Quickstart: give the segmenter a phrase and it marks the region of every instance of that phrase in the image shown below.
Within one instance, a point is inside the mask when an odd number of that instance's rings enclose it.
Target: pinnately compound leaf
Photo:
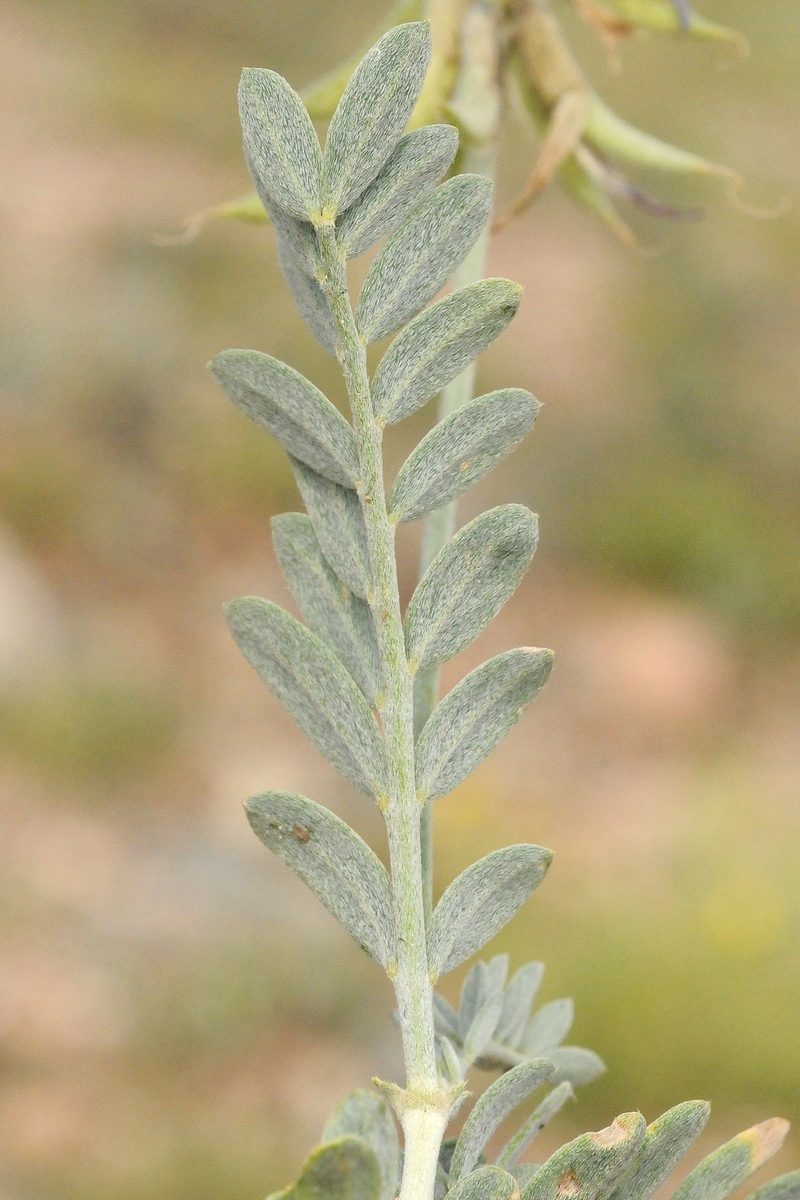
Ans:
[[[257,190],[262,201],[274,204],[292,216],[304,220],[312,220],[320,214],[322,153],[314,127],[300,97],[281,76],[273,71],[259,68],[248,68],[243,71],[239,91],[239,103],[246,158]]]
[[[337,241],[346,258],[356,257],[385,235],[394,231],[429,193],[451,164],[458,147],[458,132],[453,126],[440,124],[426,126],[406,134],[400,141],[375,179],[336,223]]]
[[[467,959],[489,941],[514,915],[543,879],[552,860],[552,852],[538,846],[521,844],[512,846],[493,852],[468,868],[446,889],[433,914],[428,931],[428,961],[430,974],[434,980]]]
[[[327,809],[301,796],[280,792],[271,792],[251,798],[246,805],[248,819],[256,835],[302,879],[370,956],[386,969],[392,968],[396,952],[391,888],[386,870],[366,843],[344,822]]]
[[[299,1179],[291,1186],[270,1196],[266,1200],[320,1200],[321,1196],[328,1200],[379,1200],[381,1183],[379,1166],[371,1147],[360,1137],[347,1136],[336,1141],[327,1143],[316,1148],[305,1162]]]
[[[255,598],[243,598],[226,605],[226,613],[232,634],[244,656],[328,761],[357,787],[378,799],[385,793],[385,763],[383,742],[376,722],[362,694],[338,658],[313,634],[291,616],[272,602]]]
[[[365,599],[371,589],[371,572],[367,534],[361,505],[355,492],[339,486],[292,457],[290,461],[297,483],[311,520],[321,549],[327,561],[336,574],[356,596]]]
[[[509,1200],[517,1189],[516,1181],[512,1175],[495,1166],[481,1166],[459,1180],[447,1193],[448,1200]]]
[[[494,1082],[480,1097],[465,1123],[455,1148],[450,1175],[451,1180],[455,1181],[469,1174],[490,1139],[506,1117],[552,1074],[552,1065],[544,1059],[519,1065],[507,1072]]]
[[[758,1188],[749,1196],[747,1200],[800,1200],[800,1169],[774,1179]]]
[[[518,1160],[538,1134],[557,1113],[569,1099],[574,1098],[573,1087],[567,1082],[562,1082],[549,1093],[520,1128],[516,1135],[510,1140],[497,1157],[496,1164],[508,1170],[515,1166]]]
[[[481,175],[459,174],[439,186],[431,197],[423,201],[389,239],[379,252],[369,271],[357,303],[355,315],[358,328],[367,343],[374,342],[397,329],[434,297],[475,243],[490,214],[492,198],[491,183]]]
[[[272,519],[273,542],[282,571],[306,623],[340,658],[364,694],[370,706],[374,707],[380,684],[381,673],[378,644],[372,615],[366,602],[353,595],[335,574],[324,557],[309,517],[300,513],[284,513]]]
[[[419,797],[432,800],[452,790],[478,766],[513,726],[546,682],[552,663],[552,651],[522,648],[509,651],[490,660],[468,674],[439,704],[421,731],[416,754],[417,788]]]
[[[521,389],[502,389],[475,399],[437,424],[423,439],[403,465],[395,481],[389,502],[390,517],[396,521],[413,521],[448,503],[481,479],[504,457],[515,448],[532,427],[540,406],[530,393]]]
[[[405,626],[407,654],[412,670],[446,661],[473,641],[515,591],[535,552],[538,536],[537,517],[522,505],[508,504],[483,513],[461,529],[434,559],[414,592],[407,611]]]
[[[574,1005],[572,999],[564,998],[552,1001],[544,1005],[535,1013],[526,1030],[520,1046],[521,1052],[531,1057],[543,1056],[561,1044],[571,1027],[574,1019]]]
[[[581,1135],[555,1152],[532,1178],[522,1194],[522,1200],[561,1200],[568,1195],[571,1200],[594,1200],[601,1192],[605,1194],[633,1160],[641,1147],[645,1134],[645,1121],[641,1113],[626,1113],[616,1118],[611,1126],[596,1133],[588,1133]]]
[[[357,66],[332,117],[328,131],[324,155],[322,192],[324,205],[334,216],[348,207],[375,178],[402,135],[423,84],[431,54],[431,37],[428,23],[417,22],[394,27],[377,42]]]
[[[628,1171],[607,1200],[649,1200],[683,1157],[705,1127],[710,1111],[709,1103],[699,1101],[690,1101],[675,1106],[648,1126],[642,1147]]]
[[[503,1011],[496,1032],[496,1037],[499,1042],[517,1049],[529,1021],[532,1006],[542,981],[544,970],[544,964],[540,962],[531,962],[524,965],[517,970],[505,991]]]
[[[394,340],[382,358],[374,377],[372,391],[376,417],[390,424],[409,416],[452,380],[504,330],[515,314],[520,303],[522,287],[506,279],[485,279],[465,286],[438,301],[412,321]]]
[[[746,1130],[706,1157],[683,1181],[674,1193],[673,1200],[723,1200],[780,1149],[789,1129],[789,1123],[781,1118],[772,1118]]]
[[[275,437],[290,454],[343,487],[354,488],[359,476],[358,454],[352,428],[329,400],[299,372],[266,354],[244,350],[227,350],[216,356],[211,365],[212,372],[233,403]]]
[[[399,1145],[395,1121],[387,1105],[374,1091],[358,1090],[349,1094],[339,1103],[326,1123],[323,1133],[323,1141],[330,1141],[349,1135],[361,1137],[370,1145],[378,1161],[381,1172],[381,1190],[379,1200],[395,1200],[399,1185]]]

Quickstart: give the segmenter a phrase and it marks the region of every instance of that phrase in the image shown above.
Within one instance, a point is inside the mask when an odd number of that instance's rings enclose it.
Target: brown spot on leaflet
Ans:
[[[559,1200],[566,1200],[579,1194],[581,1190],[581,1184],[579,1179],[574,1171],[568,1170],[558,1178],[555,1194],[555,1197]]]

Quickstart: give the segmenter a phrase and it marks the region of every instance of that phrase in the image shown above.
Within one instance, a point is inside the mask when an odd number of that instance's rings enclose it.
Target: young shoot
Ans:
[[[709,1107],[700,1101],[678,1105],[648,1127],[641,1113],[621,1114],[607,1129],[578,1136],[537,1167],[523,1160],[534,1138],[571,1096],[604,1068],[595,1053],[564,1043],[572,1021],[572,1002],[561,999],[533,1010],[543,967],[529,962],[508,979],[507,955],[476,962],[466,976],[457,1012],[434,989],[439,978],[477,954],[526,902],[547,874],[552,852],[530,843],[498,849],[465,870],[431,906],[430,805],[474,772],[521,717],[547,681],[553,654],[536,647],[510,648],[473,670],[436,705],[437,668],[475,640],[517,588],[537,548],[537,518],[520,504],[506,503],[481,514],[449,538],[455,499],[511,453],[534,426],[539,403],[524,389],[506,388],[469,400],[474,360],[509,324],[519,304],[520,288],[506,279],[482,279],[482,251],[492,210],[492,183],[481,173],[448,173],[460,147],[456,127],[436,122],[405,131],[430,75],[431,31],[416,20],[390,29],[352,71],[331,120],[323,150],[301,97],[273,70],[245,70],[239,92],[245,153],[261,204],[272,220],[286,285],[312,334],[341,365],[350,405],[351,422],[299,371],[258,350],[227,350],[211,366],[228,397],[286,448],[307,512],[279,515],[272,524],[276,554],[305,624],[267,599],[242,598],[228,605],[228,624],[242,653],[328,761],[379,809],[387,826],[389,871],[356,832],[316,800],[273,790],[248,800],[247,815],[259,839],[301,877],[393,982],[406,1077],[351,1094],[336,1108],[296,1182],[280,1195],[302,1200],[327,1196],[351,1200],[503,1200],[649,1200],[704,1128]],[[780,1147],[788,1124],[776,1118],[753,1127],[703,1160],[675,1192],[675,1200],[723,1200]],[[416,447],[390,485],[385,482],[382,446],[386,427],[409,417],[444,389],[453,410]],[[395,552],[396,525],[426,518],[425,571],[404,613],[401,608]],[[499,1076],[473,1106],[456,1141],[446,1140],[447,1126],[466,1099],[465,1078],[473,1063]],[[534,1093],[542,1093],[532,1114],[489,1164],[486,1149],[505,1119]],[[757,1190],[756,1200],[796,1200],[800,1195],[800,1171]],[[380,244],[358,296],[349,290],[347,260]],[[367,369],[367,346],[393,336],[373,375]],[[456,289],[435,299],[455,274]]]

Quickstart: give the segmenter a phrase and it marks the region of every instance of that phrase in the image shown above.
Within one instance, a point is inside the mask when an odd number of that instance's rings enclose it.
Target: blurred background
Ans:
[[[249,832],[240,803],[267,786],[298,790],[333,807],[384,853],[380,821],[304,740],[239,656],[221,619],[223,601],[250,592],[290,603],[270,547],[269,516],[300,504],[281,451],[217,391],[204,366],[220,348],[251,346],[292,362],[343,403],[338,372],[295,315],[279,274],[269,230],[214,223],[190,246],[155,245],[190,213],[248,191],[234,99],[242,65],[271,65],[300,88],[361,43],[383,8],[358,0],[2,0],[0,7],[0,427],[0,872],[0,1157],[8,1200],[249,1200],[287,1183],[343,1092],[401,1071],[389,986],[322,908]],[[447,669],[448,686],[487,655],[519,643],[554,647],[557,669],[530,713],[476,775],[437,807],[437,888],[478,855],[512,840],[535,840],[557,851],[550,878],[492,949],[548,962],[542,997],[575,996],[574,1041],[597,1049],[610,1068],[549,1130],[542,1149],[636,1107],[652,1118],[683,1098],[710,1098],[714,1111],[703,1149],[772,1114],[800,1119],[800,422],[799,9],[793,0],[707,0],[703,12],[746,33],[753,56],[725,71],[712,48],[638,36],[625,46],[615,75],[588,33],[563,14],[588,75],[618,112],[653,132],[743,171],[753,203],[796,202],[781,220],[754,221],[709,192],[703,222],[636,226],[651,253],[633,254],[556,189],[492,243],[490,269],[526,285],[520,316],[482,362],[480,386],[526,385],[546,404],[533,435],[506,467],[466,500],[464,518],[499,500],[523,500],[541,513],[541,547],[524,586],[479,642]],[[508,201],[529,169],[536,144],[512,111],[499,194]],[[432,409],[391,432],[387,455],[394,468],[432,419]],[[413,588],[419,527],[400,537],[403,587]],[[774,1173],[800,1165],[797,1136],[774,1162]],[[459,972],[442,989],[457,995]]]

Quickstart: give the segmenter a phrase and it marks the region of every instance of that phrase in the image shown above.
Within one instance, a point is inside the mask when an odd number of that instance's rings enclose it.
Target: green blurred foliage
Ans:
[[[564,535],[571,549],[594,568],[704,603],[728,619],[745,638],[796,638],[800,629],[800,560],[796,551],[800,540],[800,516],[794,502],[796,490],[780,480],[766,483],[751,470],[735,471],[717,455],[686,444],[685,427],[669,414],[645,428],[631,430],[603,456],[597,469],[583,473],[584,486],[576,488]]]
[[[654,864],[647,855],[620,873],[610,864],[571,861],[557,851],[549,877],[525,911],[491,946],[493,953],[508,952],[514,965],[536,957],[547,964],[541,995],[547,1001],[569,993],[576,998],[576,1021],[566,1042],[593,1047],[606,1061],[608,1073],[579,1093],[579,1121],[592,1127],[627,1103],[651,1119],[682,1099],[707,1098],[718,1111],[747,1122],[749,1114],[775,1110],[795,1122],[800,1119],[797,1079],[797,1005],[800,994],[800,865],[796,851],[796,821],[783,828],[777,814],[764,811],[763,798],[749,788],[740,764],[724,762],[697,774],[687,787],[690,813],[683,816],[681,834]],[[540,821],[523,813],[543,807],[535,792],[514,796],[514,819],[496,817],[491,791],[466,784],[455,793],[439,820],[438,867],[442,883],[492,845],[523,835],[535,838]],[[455,1002],[463,970],[441,988]]]
[[[119,778],[152,767],[175,741],[177,718],[174,704],[167,696],[120,681],[75,671],[65,675],[39,679],[0,696],[0,745],[5,753],[12,754],[54,780],[70,783]]]

